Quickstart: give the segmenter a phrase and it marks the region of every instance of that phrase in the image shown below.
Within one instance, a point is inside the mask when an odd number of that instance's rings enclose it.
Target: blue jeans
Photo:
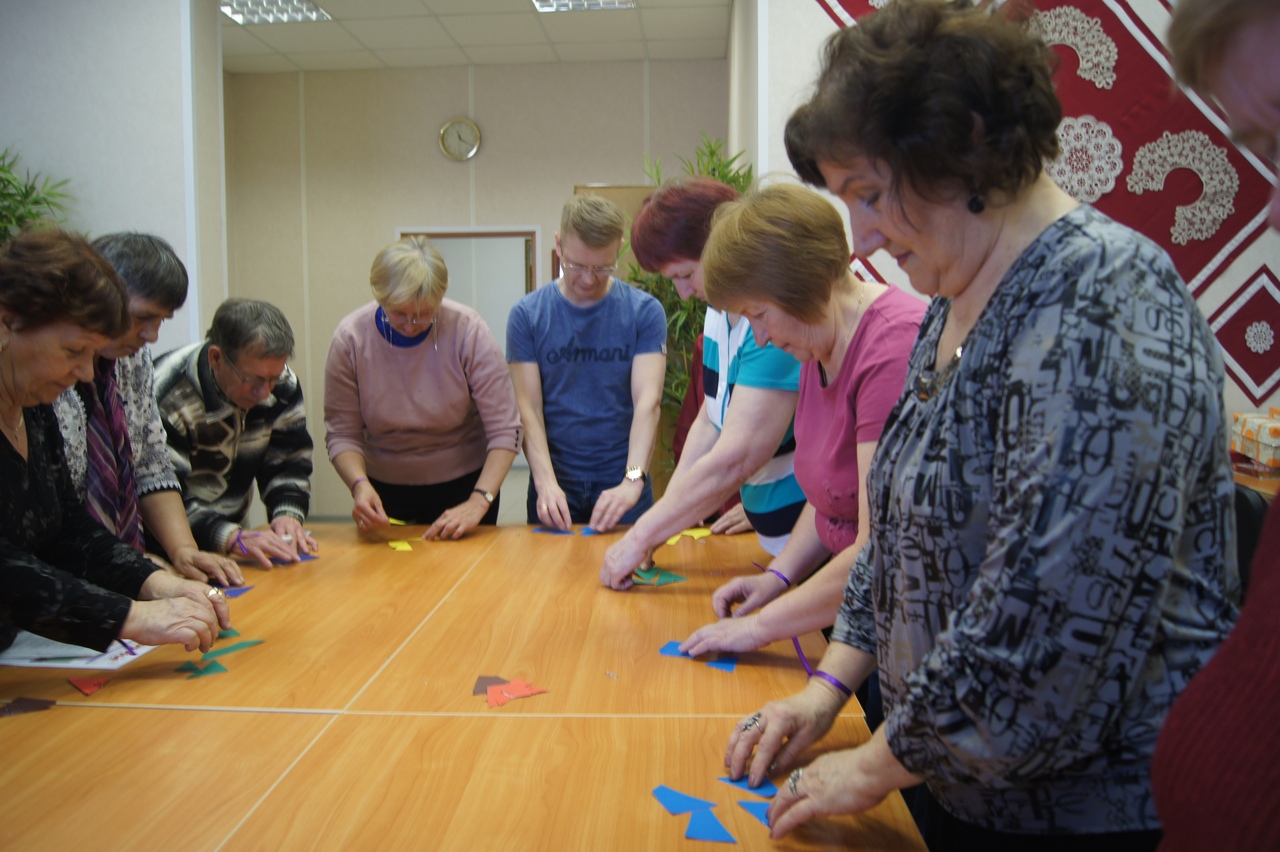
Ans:
[[[596,502],[603,491],[616,486],[619,482],[577,482],[569,480],[559,479],[558,484],[565,494],[573,524],[588,524]],[[626,524],[634,523],[654,503],[651,484],[647,479],[642,492],[635,506],[623,515],[619,523]],[[541,523],[537,513],[537,494],[532,476],[530,476],[527,499],[527,523],[536,525]]]

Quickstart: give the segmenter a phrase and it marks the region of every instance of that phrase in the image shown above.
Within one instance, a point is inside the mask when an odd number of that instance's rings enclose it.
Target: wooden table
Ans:
[[[691,540],[660,548],[656,560],[688,582],[616,593],[601,587],[596,576],[605,548],[616,536],[552,536],[517,527],[485,529],[460,542],[419,542],[420,528],[396,529],[415,549],[402,554],[346,525],[316,525],[322,559],[287,568],[246,571],[252,590],[231,604],[238,640],[263,639],[265,643],[221,658],[228,673],[193,679],[175,669],[197,656],[172,646],[157,649],[114,673],[107,687],[86,698],[67,683],[68,670],[0,667],[0,702],[25,697],[55,699],[56,708],[0,719],[0,848],[225,849],[661,849],[708,848],[683,836],[689,817],[668,815],[649,792],[660,783],[717,804],[714,813],[744,848],[924,849],[898,794],[862,817],[822,818],[774,845],[765,828],[735,802],[757,798],[718,782],[729,728],[744,715],[803,686],[805,674],[789,641],[741,657],[732,674],[657,652],[710,619],[711,590],[762,557],[753,536]],[[471,688],[481,674],[525,679],[550,691],[492,709]],[[855,701],[821,746],[849,747],[869,737]],[[812,662],[821,658],[823,638],[815,633],[801,640]]]

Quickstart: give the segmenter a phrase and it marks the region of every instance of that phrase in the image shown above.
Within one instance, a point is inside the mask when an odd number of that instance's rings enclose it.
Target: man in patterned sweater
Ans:
[[[156,396],[192,530],[201,547],[255,559],[268,568],[273,558],[295,563],[318,546],[302,527],[309,508],[313,442],[307,431],[302,392],[295,374],[286,366],[295,346],[292,330],[278,307],[256,300],[230,299],[217,309],[206,340],[163,355],[155,362]],[[255,479],[270,520],[270,529],[252,533],[243,529]]]

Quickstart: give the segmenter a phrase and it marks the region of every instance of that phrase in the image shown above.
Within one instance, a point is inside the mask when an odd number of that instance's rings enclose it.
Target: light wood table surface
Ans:
[[[407,538],[414,551],[401,553],[347,525],[315,525],[322,559],[286,568],[245,571],[253,589],[231,603],[238,637],[218,644],[261,639],[263,644],[219,658],[229,672],[191,680],[176,668],[197,656],[177,647],[159,648],[113,673],[107,687],[87,698],[66,682],[73,670],[0,667],[0,702],[23,696],[57,700],[54,709],[0,719],[0,848],[227,849],[706,849],[683,836],[689,817],[668,815],[649,792],[660,783],[716,803],[715,814],[743,848],[924,849],[899,795],[858,818],[821,818],[778,843],[736,801],[758,799],[719,782],[728,732],[741,717],[804,686],[805,674],[789,640],[740,657],[734,673],[657,652],[712,618],[710,596],[715,587],[764,558],[753,536],[684,540],[655,553],[659,566],[688,578],[684,583],[612,593],[596,579],[603,552],[617,536],[553,536],[518,527],[484,529],[459,542],[420,542],[421,527],[396,528],[383,538]],[[471,689],[479,675],[521,678],[550,691],[492,709]],[[850,747],[870,736],[854,701],[821,748]],[[816,633],[801,639],[812,664],[820,659],[825,642]]]

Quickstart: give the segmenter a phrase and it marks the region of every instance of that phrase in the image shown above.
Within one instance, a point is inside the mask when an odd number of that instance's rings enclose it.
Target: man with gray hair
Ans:
[[[273,559],[295,562],[318,547],[302,526],[309,510],[313,443],[306,427],[303,395],[296,376],[286,365],[294,350],[293,332],[281,311],[267,302],[231,298],[217,309],[206,339],[163,355],[155,361],[156,396],[192,530],[202,548],[255,559],[269,568]],[[272,529],[254,533],[243,529],[256,480]]]
[[[508,317],[507,356],[525,432],[524,448],[530,467],[527,520],[566,530],[574,523],[586,523],[599,532],[634,520],[654,502],[647,472],[656,434],[665,372],[666,318],[661,306],[652,296],[614,277],[626,219],[616,204],[596,195],[576,195],[565,205],[555,243],[564,270],[557,280],[521,298]]]

